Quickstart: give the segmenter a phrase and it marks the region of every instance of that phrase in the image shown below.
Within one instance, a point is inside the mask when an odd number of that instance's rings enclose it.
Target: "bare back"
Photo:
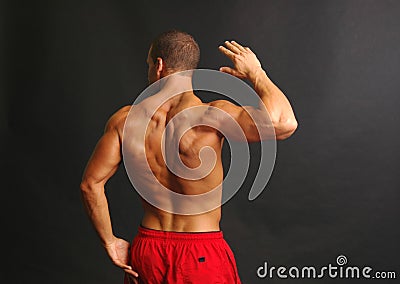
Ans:
[[[183,111],[193,107],[209,105],[204,103],[191,92],[178,95],[175,99],[169,100],[163,104],[154,112],[150,112],[157,100],[157,95],[148,98],[139,104],[134,106],[132,110],[136,112],[134,120],[130,119],[130,124],[126,124],[125,128],[131,127],[132,131],[148,124],[144,139],[133,135],[130,139],[132,151],[129,153],[131,161],[137,166],[136,177],[140,182],[140,191],[151,190],[156,197],[158,189],[154,184],[152,178],[156,178],[158,182],[168,189],[180,194],[189,195],[196,195],[208,192],[221,185],[223,178],[223,172],[221,156],[223,137],[216,129],[208,126],[196,126],[188,125],[190,113]],[[143,226],[157,230],[194,232],[199,231],[216,231],[220,229],[219,224],[221,213],[220,207],[205,213],[193,215],[183,215],[166,212],[152,205],[142,198],[145,212],[142,222]],[[211,147],[216,154],[212,169],[203,177],[195,180],[183,178],[171,170],[170,163],[174,164],[176,159],[180,159],[185,166],[191,169],[197,168],[201,165],[200,152],[205,147]],[[145,166],[146,160],[151,170],[151,177],[149,172],[141,171]],[[177,155],[168,152],[174,148],[172,144],[176,144]],[[199,115],[203,117],[207,116],[207,112],[204,107]],[[121,122],[118,132],[122,134],[124,126]],[[165,160],[162,152],[163,142],[165,149]],[[179,119],[172,119],[179,114]],[[169,130],[165,127],[170,122]],[[128,115],[126,110],[124,116]],[[166,137],[163,138],[163,132]]]

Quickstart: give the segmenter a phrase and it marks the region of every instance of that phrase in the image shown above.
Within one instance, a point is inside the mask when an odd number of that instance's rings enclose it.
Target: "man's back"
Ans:
[[[191,126],[194,114],[202,119],[211,115],[206,112],[208,104],[204,104],[193,92],[186,92],[175,96],[162,104],[153,112],[154,105],[159,104],[160,97],[156,94],[133,106],[133,115],[126,124],[124,119],[120,120],[119,133],[133,132],[125,143],[129,143],[129,151],[124,152],[124,159],[128,159],[130,163],[135,165],[135,185],[140,186],[139,191],[151,191],[152,196],[157,196],[160,190],[160,185],[179,194],[188,195],[204,194],[214,189],[220,190],[223,177],[223,171],[221,159],[221,152],[223,137],[216,129],[209,126]],[[205,213],[193,215],[176,214],[159,209],[143,199],[143,204],[145,212],[142,225],[148,228],[166,231],[219,231],[220,207]],[[178,159],[182,161],[183,165],[191,169],[199,169],[201,165],[200,152],[210,146],[216,155],[204,160],[210,164],[209,169],[202,174],[197,174],[198,178],[185,179],[185,174],[181,169]],[[127,117],[127,112],[125,108],[120,111]],[[142,125],[147,125],[146,129],[139,130]],[[147,162],[151,172],[145,170]],[[180,114],[178,119],[173,119],[177,114]],[[220,193],[214,197],[220,199]],[[139,133],[145,132],[144,138]],[[218,199],[213,202],[218,203]]]

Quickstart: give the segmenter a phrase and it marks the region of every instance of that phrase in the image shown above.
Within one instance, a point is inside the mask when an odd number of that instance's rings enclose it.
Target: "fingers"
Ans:
[[[130,278],[135,277],[137,278],[139,275],[137,272],[132,270],[132,268],[128,269],[124,269],[125,273],[126,273],[130,276],[132,277]]]
[[[129,274],[126,274],[126,276],[129,282],[129,284],[133,283],[134,284],[139,284],[139,281],[137,277],[133,277]]]
[[[235,46],[236,49],[243,52],[246,51],[245,47],[244,47],[235,41],[231,41],[231,43],[234,47]]]
[[[249,47],[245,47],[235,41],[226,41],[224,42],[225,46],[219,46],[219,50],[228,57],[232,60],[234,60],[236,55],[242,55],[248,53],[252,54],[253,53]]]
[[[219,71],[224,72],[230,74],[232,74],[234,71],[235,70],[229,67],[221,67],[219,70]]]
[[[225,41],[225,46],[234,53],[237,54],[239,54],[241,51],[242,50],[238,47],[241,47],[240,45],[238,46],[238,44],[233,41],[229,42],[230,41]]]
[[[251,50],[247,47],[244,47],[235,41],[225,41],[224,43],[226,47],[226,49],[231,51],[234,54],[241,54],[239,53],[249,51]]]
[[[132,268],[132,267],[127,265],[123,263],[118,261],[114,261],[114,264],[120,268],[126,270],[124,269],[131,270]]]
[[[223,46],[219,46],[219,50],[229,58],[232,60],[233,60],[235,56],[235,52],[234,54],[230,49],[227,49],[227,48]]]
[[[114,264],[118,267],[122,269],[127,273],[133,276],[138,277],[138,273],[132,270],[132,267],[123,263],[119,261],[114,261]]]
[[[235,55],[240,54],[241,50],[235,45],[228,41],[225,41],[225,47],[223,46],[219,46],[220,51],[221,51],[232,60],[234,59]]]

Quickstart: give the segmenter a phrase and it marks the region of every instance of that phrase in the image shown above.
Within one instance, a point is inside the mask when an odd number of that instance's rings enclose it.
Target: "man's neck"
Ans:
[[[165,77],[160,80],[160,91],[158,95],[165,101],[168,101],[172,106],[176,106],[176,105],[181,103],[187,99],[194,97],[192,81],[192,77],[187,74],[175,73],[166,77]]]
[[[191,91],[193,90],[192,81],[192,76],[185,71],[185,72],[182,72],[174,73],[165,77],[160,80],[160,86],[162,91],[165,92],[182,93],[186,92]]]

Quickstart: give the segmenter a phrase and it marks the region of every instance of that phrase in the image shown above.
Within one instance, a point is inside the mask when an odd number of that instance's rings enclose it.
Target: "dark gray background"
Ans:
[[[225,39],[234,39],[251,47],[258,55],[269,75],[282,89],[291,101],[299,122],[298,131],[289,139],[278,143],[276,166],[266,190],[253,203],[247,200],[248,189],[244,188],[224,208],[222,228],[236,256],[239,272],[244,283],[365,283],[360,281],[322,279],[318,281],[303,280],[257,279],[256,270],[265,260],[271,265],[299,266],[312,265],[319,267],[334,263],[337,256],[344,253],[352,265],[371,266],[376,270],[396,271],[399,278],[399,146],[400,1],[277,1],[146,1],[109,1],[101,0],[53,1],[2,1],[2,68],[1,124],[3,157],[1,166],[4,183],[2,187],[3,258],[8,264],[1,269],[1,283],[122,283],[122,273],[111,264],[86,216],[80,199],[79,184],[84,167],[110,115],[120,107],[131,103],[146,86],[146,55],[151,40],[163,30],[178,28],[193,34],[202,49],[200,67],[214,69],[229,63],[216,49]],[[115,234],[130,240],[134,236],[141,217],[139,201],[122,168],[108,184],[108,194]],[[374,283],[396,283],[396,280],[373,280]]]

